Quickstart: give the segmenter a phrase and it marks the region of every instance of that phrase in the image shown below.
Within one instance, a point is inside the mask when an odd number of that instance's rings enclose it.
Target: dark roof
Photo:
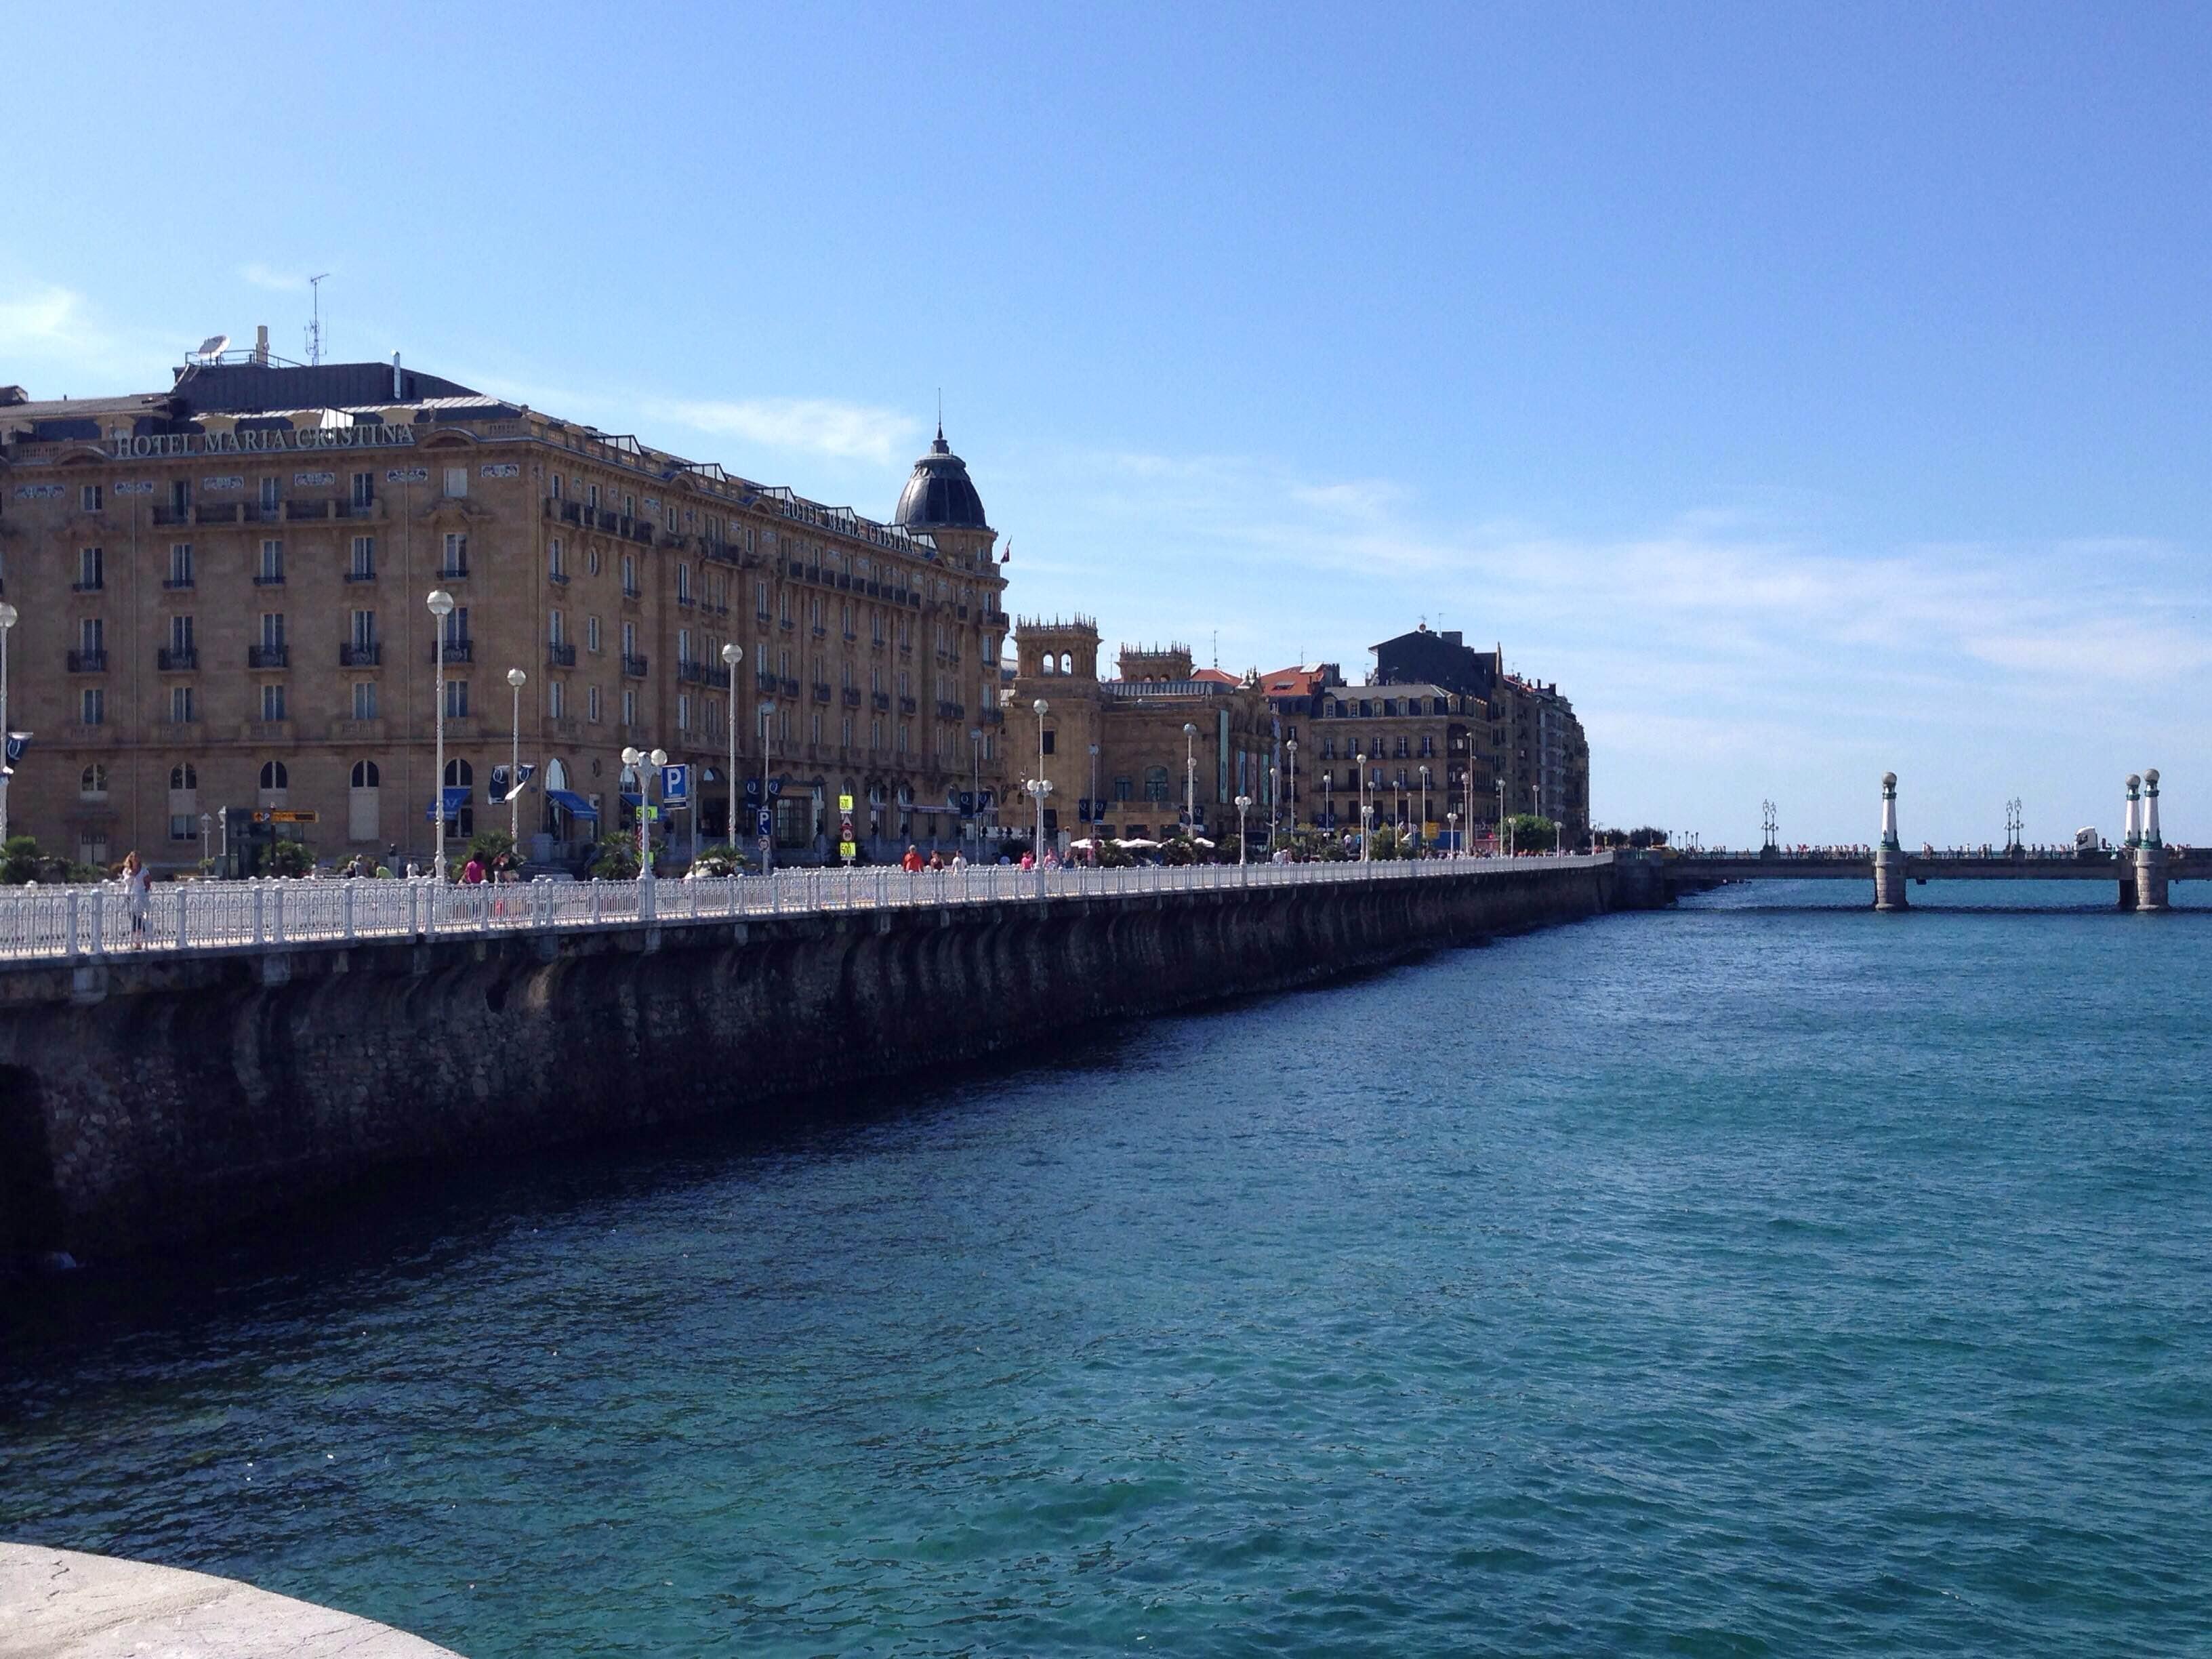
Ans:
[[[245,362],[189,365],[181,371],[171,394],[192,413],[240,413],[413,403],[435,398],[478,396],[471,389],[441,378],[403,368],[400,372],[400,396],[393,397],[393,368],[383,362],[290,366]]]
[[[929,453],[920,459],[902,493],[890,522],[913,531],[938,527],[988,528],[984,510],[963,460],[951,453],[940,426]]]

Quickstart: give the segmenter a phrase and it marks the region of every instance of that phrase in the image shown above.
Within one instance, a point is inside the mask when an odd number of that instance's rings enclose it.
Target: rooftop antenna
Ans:
[[[313,313],[307,331],[307,359],[310,365],[320,365],[323,349],[323,331],[319,319],[319,283],[331,274],[324,273],[309,277],[313,298]]]

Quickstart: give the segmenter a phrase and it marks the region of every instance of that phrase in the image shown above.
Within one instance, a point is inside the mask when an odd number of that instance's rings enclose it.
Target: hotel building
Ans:
[[[302,838],[326,862],[362,851],[429,862],[437,788],[446,790],[449,848],[509,817],[486,792],[513,750],[538,771],[519,810],[524,845],[538,861],[567,860],[622,827],[646,786],[619,758],[630,745],[690,765],[702,838],[721,839],[735,799],[739,839],[752,842],[765,805],[781,860],[834,858],[841,794],[854,797],[854,834],[873,855],[957,837],[1002,787],[998,664],[1006,624],[994,532],[965,467],[939,434],[884,523],[399,365],[286,365],[265,351],[191,358],[167,392],[43,403],[0,386],[0,588],[20,617],[8,641],[8,725],[33,736],[9,787],[9,830],[92,864],[137,849],[155,867],[192,867],[228,837],[240,864],[270,834]],[[673,814],[669,839],[686,848],[695,826]],[[441,623],[425,605],[434,588],[453,600]],[[722,653],[742,648],[734,680]]]

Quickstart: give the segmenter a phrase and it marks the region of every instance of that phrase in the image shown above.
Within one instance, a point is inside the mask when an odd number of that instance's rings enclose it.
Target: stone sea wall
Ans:
[[[1044,1047],[1074,1027],[1313,982],[1444,945],[1599,913],[1616,902],[1613,868],[1550,868],[1529,866],[1476,878],[1381,882],[811,915],[571,935],[514,935],[296,949],[283,957],[115,957],[92,980],[64,965],[0,972],[0,1243],[15,1253],[64,1249],[83,1257],[139,1250],[219,1230],[408,1161],[485,1160],[678,1121],[800,1118],[813,1098],[855,1082],[1019,1048]]]

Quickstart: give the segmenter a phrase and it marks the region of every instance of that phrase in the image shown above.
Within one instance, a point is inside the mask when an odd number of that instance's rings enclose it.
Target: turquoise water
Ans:
[[[2212,1652],[2211,914],[2118,917],[2101,889],[1915,889],[1915,901],[2040,902],[2057,910],[1872,915],[1856,890],[1729,889],[1664,915],[1608,917],[1300,994],[1110,1031],[1048,1064],[871,1092],[831,1123],[771,1139],[696,1139],[420,1190],[351,1218],[312,1250],[231,1252],[196,1273],[127,1285],[82,1275],[13,1319],[0,1414],[0,1534],[204,1568],[391,1620],[479,1659],[574,1654],[2043,1654]]]

